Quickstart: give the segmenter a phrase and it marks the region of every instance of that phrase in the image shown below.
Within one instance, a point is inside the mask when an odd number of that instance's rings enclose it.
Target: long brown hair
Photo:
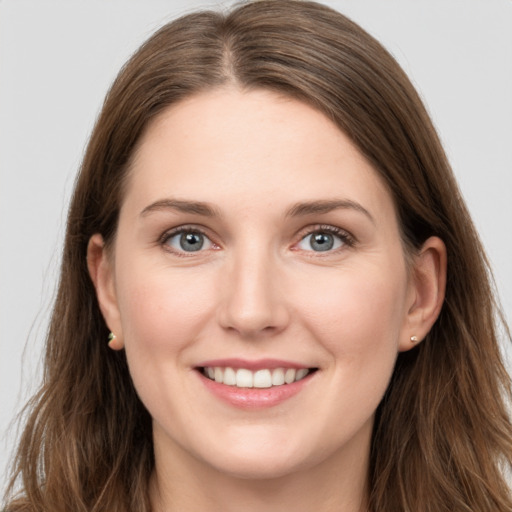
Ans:
[[[487,260],[430,119],[409,80],[389,53],[361,28],[337,12],[315,3],[287,0],[246,2],[226,14],[204,12],[188,15],[165,26],[152,36],[125,65],[109,92],[87,148],[70,207],[59,288],[47,340],[44,383],[28,406],[29,415],[16,460],[11,483],[9,511],[149,511],[148,482],[154,465],[150,416],[135,393],[124,354],[107,349],[107,332],[87,270],[86,251],[90,236],[100,232],[108,244],[114,240],[127,167],[141,134],[155,116],[170,105],[200,92],[232,82],[243,89],[266,88],[309,103],[330,118],[348,135],[387,183],[396,205],[406,252],[417,250],[429,236],[436,235],[446,243],[448,258],[448,279],[445,304],[438,320],[420,347],[399,355],[390,386],[377,412],[372,443],[369,480],[371,512],[511,512],[512,500],[502,471],[511,464],[512,429],[505,402],[511,398],[511,382],[502,363],[497,336],[498,309],[494,299]]]

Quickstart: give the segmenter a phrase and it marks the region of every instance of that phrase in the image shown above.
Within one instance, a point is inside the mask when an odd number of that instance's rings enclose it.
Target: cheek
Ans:
[[[165,423],[167,417],[179,417],[179,411],[188,406],[178,398],[188,392],[182,387],[187,380],[183,377],[190,370],[184,362],[188,349],[201,334],[210,314],[208,310],[212,303],[213,283],[204,277],[200,280],[190,272],[145,265],[137,266],[131,262],[126,268],[118,267],[118,296],[126,355],[132,379],[142,401],[153,417]]]
[[[348,268],[325,277],[324,281],[316,279],[315,286],[317,292],[311,293],[311,286],[302,294],[306,299],[301,303],[302,317],[309,327],[314,332],[334,358],[343,358],[343,362],[352,361],[358,364],[363,364],[372,361],[378,365],[379,359],[375,354],[387,354],[394,359],[398,350],[399,337],[404,318],[406,290],[406,280],[405,271],[379,265],[374,267],[370,265],[363,268]]]
[[[320,436],[325,439],[344,439],[351,436],[371,420],[387,388],[395,365],[405,306],[406,287],[405,272],[391,276],[379,266],[374,270],[370,267],[363,272],[351,271],[338,273],[325,280],[321,293],[310,293],[302,303],[302,318],[307,324],[307,328],[322,345],[330,360],[327,366],[326,393],[316,404],[318,414],[331,419],[318,426]]]
[[[164,351],[176,351],[185,346],[196,337],[207,320],[208,310],[212,304],[211,298],[214,288],[210,279],[203,275],[201,277],[190,271],[176,271],[175,269],[145,268],[138,270],[132,265],[128,270],[130,276],[120,276],[119,282],[125,285],[118,288],[119,304],[124,338],[128,350],[135,347],[157,356]]]

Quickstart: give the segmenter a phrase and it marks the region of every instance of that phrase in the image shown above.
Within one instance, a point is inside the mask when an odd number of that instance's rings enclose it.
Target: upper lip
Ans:
[[[296,362],[269,358],[254,360],[249,360],[238,358],[225,358],[221,359],[209,360],[202,362],[197,365],[198,368],[211,367],[230,367],[234,369],[247,369],[253,371],[264,369],[288,368],[299,369],[308,369],[313,367]]]

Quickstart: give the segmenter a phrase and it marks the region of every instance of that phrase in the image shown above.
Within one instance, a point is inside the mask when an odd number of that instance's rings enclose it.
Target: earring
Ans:
[[[123,345],[122,339],[118,338],[113,332],[110,332],[108,336],[108,347],[113,350],[117,351],[123,349],[124,347],[124,343]]]
[[[419,341],[417,336],[414,335],[410,337],[410,341],[413,343],[417,343]]]

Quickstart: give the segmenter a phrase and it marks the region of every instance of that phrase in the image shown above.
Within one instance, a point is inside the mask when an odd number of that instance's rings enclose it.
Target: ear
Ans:
[[[420,251],[413,258],[411,272],[407,305],[408,309],[399,344],[399,352],[408,350],[424,339],[432,327],[439,315],[444,301],[446,285],[447,257],[445,244],[439,237],[430,237],[423,245]]]
[[[87,263],[89,273],[95,287],[98,301],[102,314],[108,327],[115,336],[109,343],[110,348],[117,350],[121,350],[124,346],[120,316],[115,289],[113,261],[106,248],[101,234],[94,234],[89,241],[87,251]]]

